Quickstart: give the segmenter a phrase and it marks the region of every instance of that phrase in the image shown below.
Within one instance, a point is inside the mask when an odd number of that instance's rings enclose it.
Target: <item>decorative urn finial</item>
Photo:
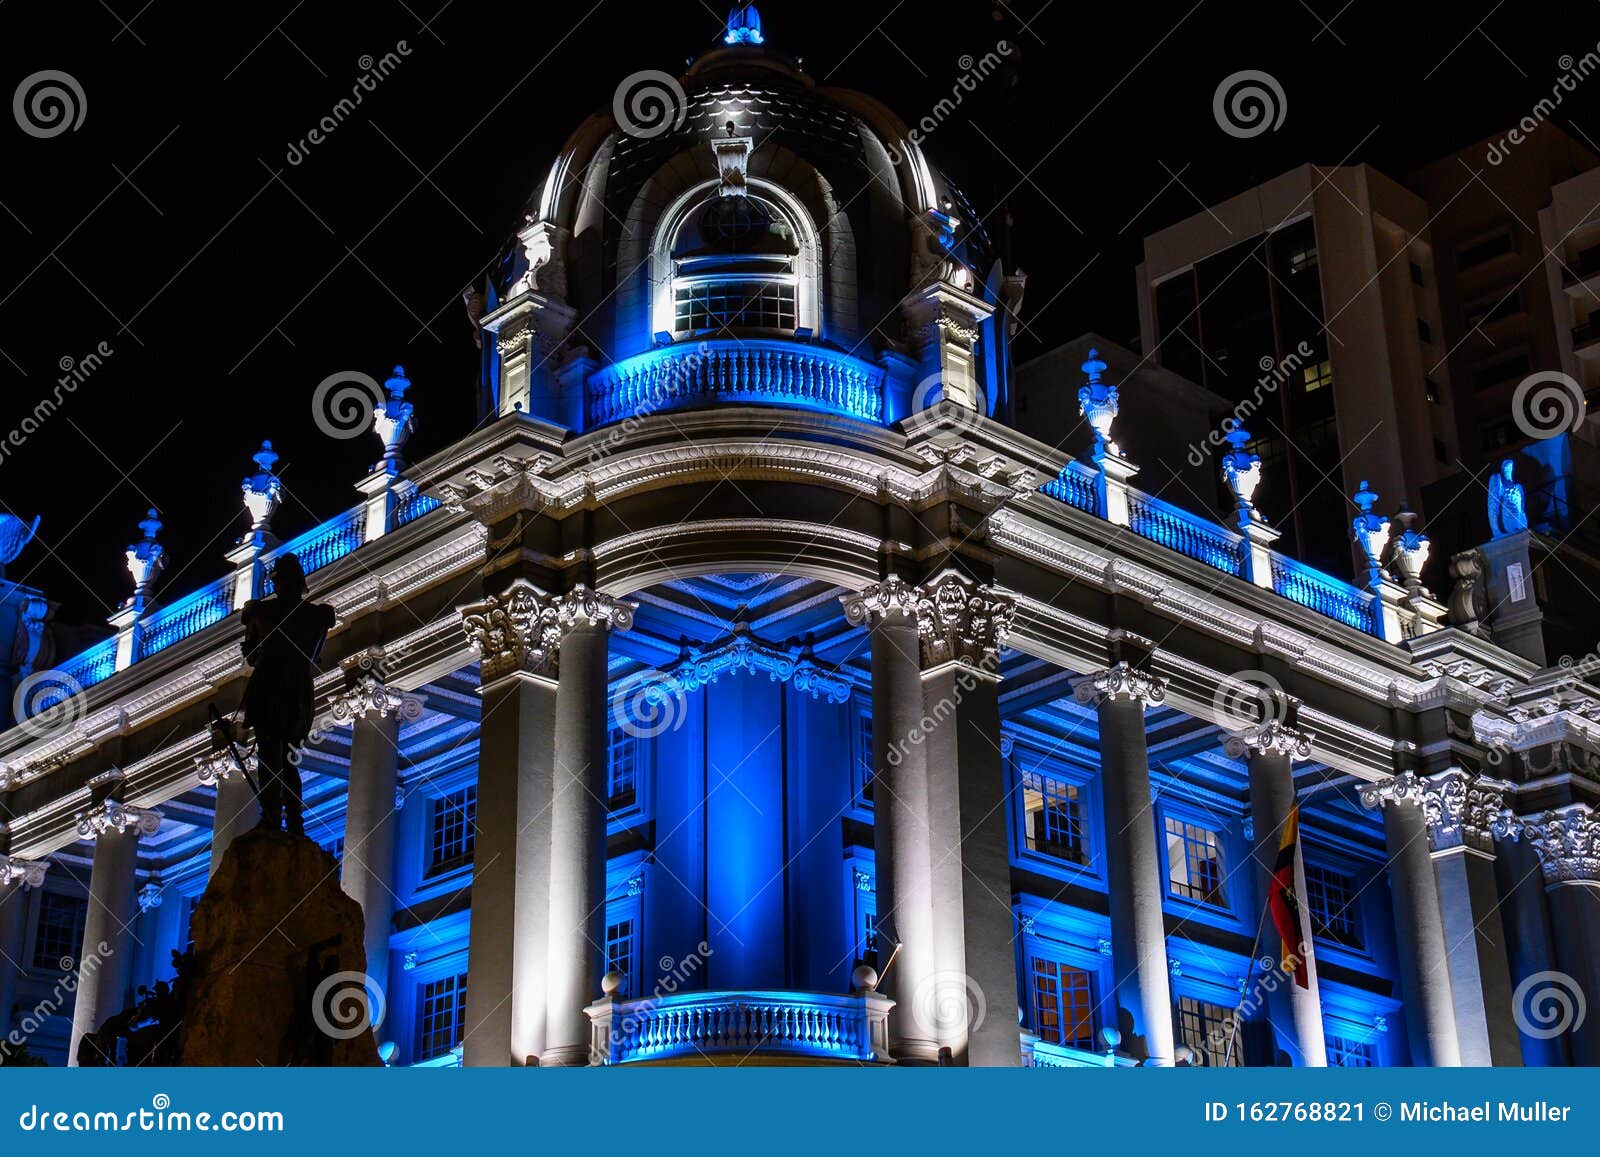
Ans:
[[[1232,448],[1222,457],[1222,477],[1235,499],[1239,525],[1243,527],[1261,519],[1253,504],[1253,496],[1261,480],[1261,460],[1258,454],[1246,450],[1252,436],[1240,425],[1236,424],[1224,435]]]
[[[260,450],[252,457],[257,468],[255,473],[245,478],[242,485],[244,504],[252,519],[251,534],[258,544],[263,544],[270,535],[270,521],[281,503],[282,481],[273,471],[280,456],[273,450],[271,441],[263,441]]]
[[[1095,433],[1094,457],[1099,458],[1107,452],[1120,455],[1120,449],[1111,437],[1111,426],[1119,411],[1119,397],[1117,387],[1102,380],[1108,364],[1100,358],[1097,349],[1091,348],[1080,368],[1087,377],[1078,392],[1080,414],[1088,420]]]
[[[1416,526],[1419,516],[1403,503],[1392,519],[1399,529],[1394,538],[1392,559],[1404,586],[1412,594],[1425,593],[1421,580],[1422,571],[1428,560],[1431,544],[1428,535],[1417,530]]]
[[[1372,582],[1388,577],[1382,563],[1382,556],[1389,539],[1390,520],[1386,517],[1372,513],[1380,495],[1370,489],[1367,481],[1363,480],[1352,498],[1360,512],[1352,522],[1353,536],[1365,555],[1368,567],[1368,581]]]
[[[126,605],[142,612],[148,604],[151,589],[166,565],[166,549],[156,540],[163,526],[155,508],[150,508],[146,516],[138,525],[143,535],[142,541],[129,545],[125,553],[127,567],[134,582],[134,592]]]
[[[384,454],[378,468],[391,475],[397,475],[404,469],[405,463],[401,455],[404,447],[414,432],[414,405],[405,399],[405,394],[412,384],[405,375],[403,366],[395,365],[392,376],[384,383],[389,398],[374,410],[373,429],[384,445]]]

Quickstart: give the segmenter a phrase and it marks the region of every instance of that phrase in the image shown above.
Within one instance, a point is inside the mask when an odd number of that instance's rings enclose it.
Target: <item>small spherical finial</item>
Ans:
[[[1119,1047],[1122,1041],[1122,1037],[1120,1031],[1113,1027],[1107,1027],[1101,1030],[1101,1036],[1103,1041],[1108,1049],[1113,1051]]]
[[[614,998],[624,985],[626,979],[623,973],[615,971],[605,973],[601,983],[602,990],[606,997]]]
[[[855,967],[852,973],[852,984],[856,992],[860,993],[875,992],[880,980],[879,972],[870,965],[863,963]]]
[[[1174,1061],[1177,1066],[1184,1067],[1193,1066],[1195,1059],[1194,1051],[1189,1045],[1179,1045],[1174,1052]]]

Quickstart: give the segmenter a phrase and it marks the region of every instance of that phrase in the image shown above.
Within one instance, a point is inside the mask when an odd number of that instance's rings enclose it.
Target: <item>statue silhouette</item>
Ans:
[[[256,735],[262,827],[303,835],[301,778],[290,754],[308,739],[313,717],[313,667],[336,618],[331,607],[305,600],[306,579],[298,557],[290,553],[277,560],[273,572],[275,595],[246,603],[243,613],[245,662],[254,668],[244,695],[245,720]]]

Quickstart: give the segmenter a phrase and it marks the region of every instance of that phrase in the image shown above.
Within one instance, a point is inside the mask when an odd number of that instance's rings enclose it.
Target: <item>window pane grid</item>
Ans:
[[[1177,895],[1216,906],[1226,906],[1223,884],[1225,875],[1220,843],[1216,832],[1168,816],[1165,821],[1168,849],[1170,890]]]
[[[1025,842],[1028,849],[1068,862],[1084,865],[1089,862],[1088,822],[1079,786],[1034,771],[1023,774],[1023,791],[1025,815]]]
[[[1094,1048],[1094,1003],[1092,974],[1085,970],[1073,968],[1054,960],[1035,958],[1032,963],[1031,992],[1034,1032],[1042,1041],[1089,1049]]]
[[[738,328],[794,329],[797,323],[797,294],[795,285],[763,279],[743,279],[678,285],[675,292],[675,327],[678,332],[694,332]]]
[[[430,871],[438,872],[464,864],[470,860],[475,846],[477,798],[477,789],[474,785],[436,800],[433,808]]]
[[[620,728],[611,731],[608,755],[608,792],[610,805],[614,808],[630,806],[635,802],[637,787],[637,747],[635,737]]]
[[[428,1060],[445,1054],[462,1043],[466,1009],[467,975],[462,974],[426,983],[420,987],[417,1004],[417,1061]]]
[[[62,960],[75,960],[81,948],[87,903],[84,899],[46,892],[41,898],[39,919],[34,954],[34,967],[55,970],[62,969]]]
[[[1314,934],[1351,947],[1361,947],[1362,937],[1355,906],[1355,887],[1349,876],[1319,866],[1307,865],[1305,869],[1307,900],[1312,916]]]
[[[625,998],[632,998],[635,945],[634,924],[630,918],[608,923],[606,935],[606,971],[617,973],[626,978],[618,993]]]
[[[1183,1043],[1189,1046],[1206,1065],[1213,1067],[1243,1067],[1241,1054],[1243,1043],[1230,1029],[1231,1010],[1189,997],[1180,997],[1178,1003],[1178,1034]]]
[[[1327,1059],[1331,1067],[1376,1067],[1376,1051],[1372,1042],[1363,1042],[1331,1035],[1326,1038]]]

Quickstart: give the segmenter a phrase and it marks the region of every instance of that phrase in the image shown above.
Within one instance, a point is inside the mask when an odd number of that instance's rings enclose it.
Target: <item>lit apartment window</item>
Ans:
[[[1033,1030],[1040,1039],[1048,1042],[1088,1049],[1095,1048],[1093,975],[1089,971],[1071,967],[1058,961],[1036,957],[1032,962],[1030,985]]]
[[[1303,368],[1303,385],[1305,392],[1309,393],[1331,385],[1333,378],[1331,360],[1325,360],[1314,365]]]
[[[445,1055],[462,1043],[464,1033],[467,987],[467,975],[463,973],[419,985],[417,999],[417,1034],[416,1061],[424,1061]]]
[[[86,899],[45,892],[41,898],[34,953],[34,968],[63,970],[62,960],[75,961],[81,951],[87,906]]]
[[[470,861],[475,847],[477,796],[477,789],[474,785],[433,801],[429,874],[435,874],[456,868]]]
[[[1440,389],[1437,383],[1431,378],[1425,378],[1425,399],[1430,403],[1437,404],[1440,400]]]
[[[1212,1067],[1242,1067],[1243,1034],[1234,1031],[1230,1024],[1233,1016],[1232,1010],[1188,997],[1179,997],[1177,1025],[1179,1038],[1197,1053],[1197,1059]]]
[[[616,972],[626,978],[618,993],[625,998],[631,998],[633,994],[633,980],[636,972],[635,961],[636,943],[634,921],[630,919],[622,919],[608,924],[606,932],[606,973]]]
[[[1335,870],[1308,864],[1305,868],[1307,900],[1312,919],[1313,934],[1350,947],[1359,947],[1363,944],[1356,899],[1356,888],[1351,877]]]
[[[1326,1037],[1327,1060],[1330,1067],[1375,1067],[1377,1063],[1374,1043],[1357,1041],[1331,1034]]]
[[[1173,894],[1220,907],[1226,904],[1223,888],[1225,875],[1220,839],[1214,831],[1169,816],[1165,820],[1168,856],[1169,888]]]
[[[1291,274],[1300,274],[1316,268],[1318,264],[1318,252],[1314,246],[1297,249],[1291,253],[1289,259],[1289,267]]]
[[[612,729],[610,734],[608,754],[608,792],[610,805],[613,809],[631,806],[636,801],[637,783],[637,739],[622,728]]]
[[[1027,849],[1068,862],[1081,865],[1089,862],[1088,822],[1079,787],[1054,777],[1029,771],[1022,776],[1024,811],[1025,841]]]

